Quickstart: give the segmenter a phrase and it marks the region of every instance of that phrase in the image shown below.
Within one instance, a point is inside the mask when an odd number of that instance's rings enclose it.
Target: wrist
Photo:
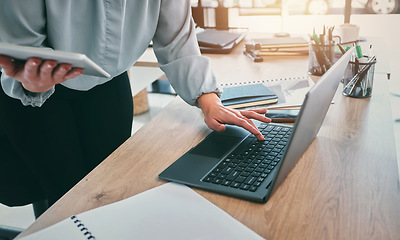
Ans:
[[[22,88],[23,86],[24,91],[26,91],[33,94],[38,94],[47,92],[51,90],[54,86],[55,85],[51,86],[44,86],[39,88],[34,86],[31,86],[21,82]]]
[[[198,104],[203,111],[208,107],[206,106],[210,106],[215,104],[222,105],[221,101],[217,94],[213,92],[209,93],[203,93],[197,100]]]

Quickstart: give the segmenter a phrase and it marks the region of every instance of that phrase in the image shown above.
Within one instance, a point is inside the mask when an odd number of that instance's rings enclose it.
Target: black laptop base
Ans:
[[[255,202],[264,203],[268,200],[269,192],[276,174],[291,132],[292,127],[280,124],[266,124],[262,123],[259,127],[266,140],[264,141],[259,141],[245,130],[235,126],[228,126],[224,133],[213,132],[194,148],[184,155],[159,175],[160,179],[182,183],[190,186]]]

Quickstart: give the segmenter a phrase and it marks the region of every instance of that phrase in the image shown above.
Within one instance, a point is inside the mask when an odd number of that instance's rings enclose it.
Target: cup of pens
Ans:
[[[362,55],[362,57],[359,56],[349,62],[348,66],[344,74],[343,81],[342,79],[343,85],[343,95],[350,97],[359,98],[366,98],[370,97],[372,93],[374,76],[375,65],[377,61],[375,56],[368,56]]]
[[[310,37],[309,48],[309,64],[308,73],[312,75],[321,76],[332,66],[334,62],[335,52],[335,48],[336,44],[333,40],[333,33],[334,27],[326,27],[324,25],[322,34],[317,34],[314,27],[313,33]]]
[[[309,64],[308,73],[312,75],[321,76],[331,67],[334,61],[335,52],[335,48],[336,44],[334,42],[330,42],[326,44],[324,44],[320,42],[310,41],[309,46]]]

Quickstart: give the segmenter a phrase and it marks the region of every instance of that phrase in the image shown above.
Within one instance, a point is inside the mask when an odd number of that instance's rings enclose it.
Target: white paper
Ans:
[[[246,239],[264,239],[222,210],[186,186],[174,183],[168,183],[124,200],[79,214],[76,216],[92,234],[96,240],[111,239],[184,239],[236,239],[241,240]],[[28,240],[39,239],[43,240],[50,239],[88,239],[82,233],[76,225],[70,218],[41,231],[21,239]]]

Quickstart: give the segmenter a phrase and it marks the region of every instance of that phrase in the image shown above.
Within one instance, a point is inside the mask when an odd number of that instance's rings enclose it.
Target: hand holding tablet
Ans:
[[[83,54],[72,53],[40,48],[21,46],[4,43],[0,43],[0,65],[6,74],[16,79],[21,82],[25,89],[34,92],[44,92],[49,90],[55,85],[77,76],[83,73],[89,75],[107,77],[111,76]]]
[[[65,63],[69,63],[72,67],[83,68],[83,74],[104,77],[109,78],[110,74],[105,71],[85,55],[83,54],[60,51],[44,48],[21,46],[12,44],[4,43],[0,43],[0,55],[5,55],[13,58],[13,59],[26,61],[30,58],[35,57],[40,58],[44,60],[55,60],[58,64]]]

